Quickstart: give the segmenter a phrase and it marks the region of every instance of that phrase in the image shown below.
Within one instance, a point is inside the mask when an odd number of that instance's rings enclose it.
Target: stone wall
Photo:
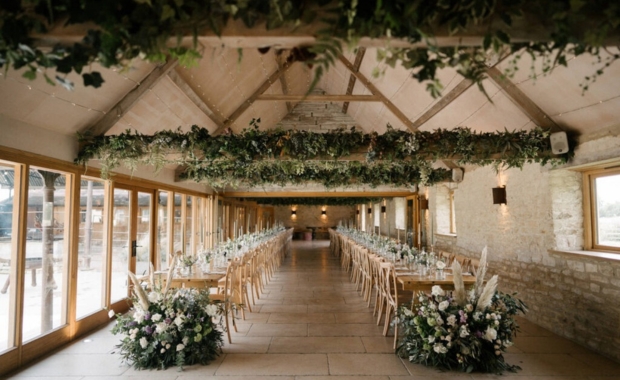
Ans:
[[[355,220],[355,207],[351,206],[306,206],[301,205],[297,206],[280,206],[274,207],[275,215],[275,220],[281,222],[288,228],[292,227],[297,231],[305,230],[309,227],[317,228],[315,227],[323,228],[336,227],[341,220],[345,222],[352,219]],[[296,214],[294,217],[290,214],[292,209],[296,209]],[[326,215],[322,216],[322,209],[326,209]]]
[[[576,251],[583,249],[584,240],[582,174],[567,168],[555,169],[534,164],[525,166],[523,170],[511,169],[497,173],[491,168],[467,169],[463,183],[459,183],[455,195],[457,235],[453,236],[435,234],[435,243],[438,249],[478,258],[484,246],[488,246],[489,274],[499,274],[499,289],[506,292],[518,292],[518,296],[530,307],[526,318],[554,332],[614,359],[620,362],[620,255],[610,255],[606,258],[588,256]],[[576,162],[583,163],[620,156],[620,139],[616,137],[602,140],[603,149],[597,150],[597,142],[589,141],[577,150]],[[443,193],[436,187],[426,189],[430,199],[430,212],[435,214],[442,204]],[[506,184],[507,205],[493,205],[491,188]],[[615,145],[615,156],[609,151]],[[439,224],[435,221],[435,233]],[[575,252],[567,253],[558,250]]]

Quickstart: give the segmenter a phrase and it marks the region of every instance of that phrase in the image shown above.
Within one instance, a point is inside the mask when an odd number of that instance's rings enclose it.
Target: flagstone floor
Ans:
[[[48,379],[103,380],[125,379],[226,380],[280,380],[363,379],[368,380],[449,378],[454,379],[484,378],[491,379],[498,376],[492,375],[445,372],[410,363],[397,357],[392,350],[392,337],[382,337],[382,327],[376,326],[372,314],[340,268],[339,261],[330,254],[327,241],[294,242],[292,255],[288,257],[267,287],[254,309],[254,313],[246,313],[246,321],[239,321],[239,332],[232,334],[233,344],[226,344],[220,357],[208,366],[189,366],[182,373],[173,368],[163,371],[137,371],[122,364],[114,348],[118,338],[109,333],[112,324],[66,347],[13,375],[9,379]],[[520,318],[521,332],[506,357],[508,363],[520,365],[523,369],[515,374],[509,373],[504,376],[525,379],[550,380],[578,379],[605,380],[620,379],[620,365],[556,335],[525,320]]]

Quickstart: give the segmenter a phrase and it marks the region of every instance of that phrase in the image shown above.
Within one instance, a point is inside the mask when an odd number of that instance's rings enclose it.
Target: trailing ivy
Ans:
[[[85,86],[99,87],[104,82],[100,73],[91,70],[91,63],[97,62],[104,67],[129,66],[132,60],[139,57],[155,62],[163,62],[167,57],[179,59],[182,65],[191,65],[201,57],[197,49],[197,36],[207,33],[220,34],[231,20],[241,20],[248,28],[295,28],[321,21],[315,45],[293,48],[294,57],[316,67],[315,83],[325,71],[335,64],[344,43],[354,46],[361,37],[401,39],[411,43],[413,47],[391,47],[388,41],[377,57],[391,66],[399,64],[409,70],[414,78],[425,83],[432,96],[438,96],[443,88],[436,71],[446,67],[453,67],[463,76],[476,82],[482,91],[482,81],[486,76],[488,57],[517,52],[506,74],[514,74],[517,59],[524,54],[543,61],[543,73],[558,65],[567,65],[568,57],[589,53],[600,58],[598,65],[582,84],[584,90],[614,61],[620,58],[618,53],[603,52],[606,46],[617,46],[620,23],[620,4],[607,0],[578,1],[558,0],[539,1],[525,0],[471,0],[413,1],[407,0],[375,1],[283,0],[258,1],[236,0],[105,0],[7,0],[0,2],[0,67],[24,69],[23,76],[34,80],[40,71],[50,84],[58,83],[70,89],[74,87],[66,75],[71,72],[81,74]],[[93,25],[78,42],[55,45],[52,49],[40,48],[38,37],[56,26],[75,24]],[[482,36],[480,44],[475,46],[440,46],[435,35],[436,30],[448,36]],[[184,36],[194,36],[193,45],[183,45]],[[537,36],[535,41],[524,40],[530,30]]]
[[[373,187],[382,185],[409,186],[416,184],[431,184],[447,179],[448,171],[432,168],[431,163],[438,160],[452,160],[461,164],[490,165],[521,168],[525,163],[558,164],[566,162],[573,154],[572,146],[569,153],[561,156],[552,156],[548,131],[538,128],[528,131],[476,133],[467,128],[429,132],[412,132],[395,130],[389,126],[384,134],[365,134],[353,128],[335,130],[324,133],[278,129],[261,131],[258,127],[259,120],[253,120],[253,128],[248,128],[238,135],[231,133],[213,136],[205,129],[194,126],[187,132],[166,130],[147,135],[129,131],[114,136],[80,136],[81,149],[75,161],[79,165],[97,158],[102,166],[102,175],[105,179],[111,170],[122,165],[134,170],[140,165],[153,165],[158,170],[171,163],[185,167],[183,177],[200,182],[206,182],[215,187],[236,186],[250,186],[302,184],[308,182],[320,183],[327,187],[367,185]],[[352,157],[355,153],[361,157]]]
[[[319,198],[297,197],[281,197],[279,198],[244,198],[245,201],[257,202],[257,204],[279,206],[301,205],[342,206],[355,206],[361,204],[375,203],[380,202],[383,198],[357,197],[327,197]]]

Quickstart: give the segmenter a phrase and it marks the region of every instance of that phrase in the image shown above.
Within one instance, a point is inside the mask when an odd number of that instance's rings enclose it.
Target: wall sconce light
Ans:
[[[296,210],[292,210],[291,213],[292,216],[296,216]]]
[[[381,213],[386,213],[386,206],[381,206]]]
[[[506,189],[505,187],[497,187],[492,189],[493,193],[493,204],[507,204]]]
[[[325,216],[326,214],[326,210],[322,210],[322,215]]]
[[[358,215],[360,214],[360,210],[358,208],[356,211],[357,216]]]
[[[372,208],[368,208],[368,214],[372,214]]]
[[[429,204],[428,199],[424,198],[420,198],[419,203],[420,201],[420,209],[424,210],[428,210],[429,208]]]

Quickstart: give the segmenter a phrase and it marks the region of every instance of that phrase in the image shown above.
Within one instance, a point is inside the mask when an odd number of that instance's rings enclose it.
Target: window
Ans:
[[[450,218],[450,233],[452,234],[456,234],[456,227],[455,208],[455,204],[454,200],[455,198],[455,194],[454,190],[450,190],[449,193],[449,198]]]
[[[605,169],[587,172],[585,174],[585,192],[586,200],[585,204],[586,208],[586,248],[595,250],[614,251],[620,251],[620,171],[617,167],[614,169]]]
[[[448,188],[450,187],[443,185],[441,186],[437,186],[436,195],[436,207],[435,216],[436,220],[435,223],[437,234],[456,234],[455,201],[455,189]],[[429,223],[433,224],[432,219]]]

